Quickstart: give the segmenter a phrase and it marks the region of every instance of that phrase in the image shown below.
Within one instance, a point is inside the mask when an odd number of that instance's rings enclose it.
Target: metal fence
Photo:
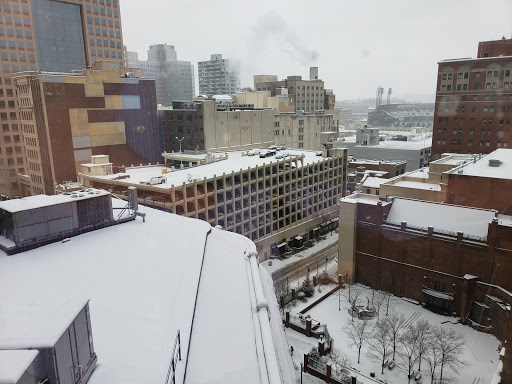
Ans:
[[[169,384],[170,383],[175,384],[176,382],[175,378],[177,362],[181,360],[181,349],[180,330],[178,330],[175,339],[171,359],[168,370],[166,378],[165,384]]]

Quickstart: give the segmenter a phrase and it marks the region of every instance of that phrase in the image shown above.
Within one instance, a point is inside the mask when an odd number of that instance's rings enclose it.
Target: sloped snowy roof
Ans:
[[[387,218],[387,222],[400,223],[404,221],[409,225],[424,228],[431,226],[439,230],[454,232],[462,232],[468,235],[482,237],[486,237],[488,233],[488,224],[492,221],[495,216],[495,212],[490,210],[480,209],[437,203],[400,198],[394,198],[391,209]]]
[[[137,220],[77,236],[65,243],[55,243],[13,256],[7,256],[0,251],[0,313],[13,316],[7,321],[12,325],[18,318],[16,308],[33,308],[49,301],[61,303],[73,298],[90,298],[89,304],[95,352],[98,356],[98,366],[90,378],[89,384],[134,383],[164,382],[169,364],[176,333],[180,329],[182,359],[177,366],[177,383],[183,383],[185,364],[188,358],[187,382],[260,383],[266,381],[264,375],[280,375],[271,358],[280,345],[275,345],[270,332],[269,317],[264,309],[258,310],[256,303],[265,303],[260,296],[257,301],[255,293],[262,290],[249,264],[255,257],[247,258],[248,251],[255,252],[255,245],[243,236],[213,228],[208,223],[144,207],[146,221]],[[125,202],[113,199],[113,206],[124,206]],[[279,316],[277,307],[273,316]],[[193,319],[196,296],[197,305]]]
[[[0,384],[17,384],[24,373],[39,353],[37,350],[0,350]]]

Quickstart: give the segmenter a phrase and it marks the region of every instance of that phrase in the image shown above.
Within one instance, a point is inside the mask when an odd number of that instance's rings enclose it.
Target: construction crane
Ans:
[[[390,104],[390,101],[392,92],[392,88],[388,88],[387,99],[387,104]]]

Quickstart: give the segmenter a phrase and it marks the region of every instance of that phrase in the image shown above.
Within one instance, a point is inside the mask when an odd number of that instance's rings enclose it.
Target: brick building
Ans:
[[[410,298],[438,311],[458,314],[462,320],[492,332],[501,340],[505,339],[509,323],[512,283],[509,277],[512,272],[512,217],[498,214],[494,211],[400,198],[385,202],[378,201],[375,197],[355,194],[340,200],[339,274],[348,274],[349,279],[366,284],[376,289],[386,289],[397,296]]]
[[[504,39],[496,41],[479,42],[477,59],[464,59],[444,60],[439,62],[434,121],[432,152],[432,159],[438,159],[443,152],[461,153],[489,153],[498,148],[505,148],[512,144],[512,139],[510,135],[512,114],[512,39]]]
[[[66,72],[76,69],[83,69],[91,65],[97,59],[111,59],[123,62],[123,44],[119,0],[102,0],[98,2],[90,0],[3,0],[0,6],[0,53],[1,57],[0,78],[0,118],[2,126],[2,134],[0,138],[0,193],[3,198],[18,196],[17,174],[26,172],[25,154],[22,143],[22,135],[12,74],[21,71],[43,71]]]
[[[105,154],[110,156],[110,160],[117,166],[160,161],[163,149],[162,136],[158,126],[155,87],[155,81],[141,78],[131,77],[134,73],[131,69],[119,66],[117,61],[112,62],[96,61],[92,69],[70,74],[38,72],[19,73],[14,79],[19,100],[23,139],[19,145],[24,147],[27,157],[27,166],[24,172],[30,176],[31,194],[55,194],[55,184],[75,180],[81,163],[89,162],[90,156]]]

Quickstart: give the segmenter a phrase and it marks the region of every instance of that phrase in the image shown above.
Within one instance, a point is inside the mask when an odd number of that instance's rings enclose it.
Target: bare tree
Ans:
[[[369,322],[363,320],[361,321],[353,322],[346,328],[344,332],[348,336],[351,346],[356,346],[358,350],[358,365],[360,362],[360,355],[362,346],[368,341],[372,334],[373,330]]]
[[[336,375],[339,375],[346,371],[347,367],[349,367],[351,363],[351,362],[347,355],[342,349],[338,348],[334,348],[331,352],[331,358],[334,362]]]
[[[360,288],[349,285],[349,288],[347,292],[348,296],[348,300],[350,304],[352,320],[352,323],[354,320],[354,314],[356,313],[357,303],[362,293],[362,291]]]
[[[440,355],[440,369],[439,382],[442,383],[443,379],[443,370],[446,365],[455,370],[467,364],[461,360],[462,350],[466,342],[464,336],[460,335],[454,330],[450,328],[435,327],[433,333],[435,343]]]
[[[387,317],[383,320],[388,323],[389,331],[389,336],[391,340],[393,351],[392,360],[395,361],[396,347],[400,334],[403,330],[406,320],[403,314],[398,315],[397,313],[393,311],[390,316]]]
[[[391,353],[391,343],[389,323],[385,321],[381,321],[376,324],[369,342],[371,348],[369,352],[369,356],[381,362],[381,374],[385,373],[384,372],[384,366],[387,359]]]
[[[374,308],[375,308],[377,314],[378,322],[380,319],[380,315],[381,309],[382,309],[386,299],[386,295],[384,292],[380,291],[375,291],[372,299]]]
[[[427,351],[424,355],[426,361],[427,361],[429,369],[428,369],[431,380],[431,384],[434,384],[434,380],[436,379],[436,372],[437,368],[441,363],[441,354],[437,344],[433,338],[429,337],[427,344],[428,346]]]
[[[418,359],[419,363],[418,370],[421,370],[421,366],[422,358],[428,351],[431,337],[432,333],[432,327],[430,323],[426,320],[420,320],[412,326],[417,338],[418,346]]]
[[[385,295],[384,301],[386,308],[386,317],[389,313],[389,309],[393,301],[395,296],[390,292],[386,291],[384,291],[384,295]]]
[[[400,364],[407,372],[408,380],[410,383],[413,368],[419,356],[418,351],[418,338],[416,334],[415,330],[413,326],[409,326],[400,336],[398,341],[399,347],[397,351],[397,354],[401,362]]]

